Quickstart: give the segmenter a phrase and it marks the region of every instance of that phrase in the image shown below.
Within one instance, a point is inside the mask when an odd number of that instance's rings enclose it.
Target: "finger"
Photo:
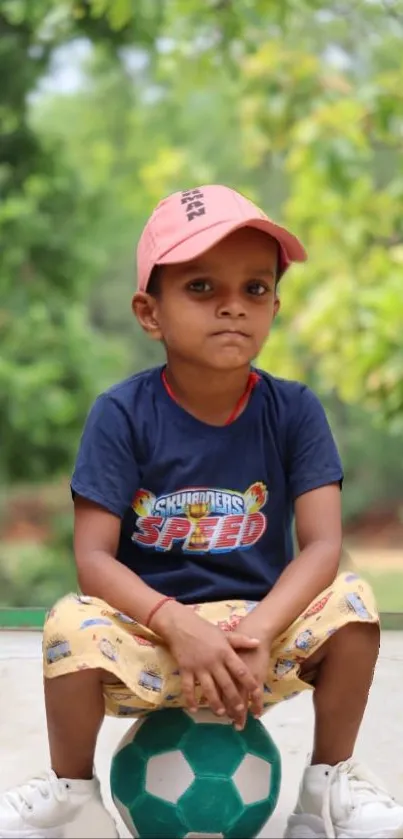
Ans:
[[[240,686],[246,690],[248,694],[252,694],[259,686],[257,681],[254,677],[249,669],[239,656],[231,649],[229,649],[225,658],[224,663],[232,676]]]
[[[241,722],[245,714],[245,708],[247,705],[247,695],[245,691],[240,691],[228,671],[224,666],[220,665],[215,668],[213,672],[214,679],[220,691],[225,708],[229,717],[236,723]]]
[[[260,644],[259,639],[250,637],[241,633],[231,631],[231,632],[226,633],[226,637],[229,643],[233,649],[256,649]]]
[[[184,702],[189,711],[193,713],[197,712],[197,704],[195,692],[195,681],[193,673],[190,671],[182,671],[181,676],[183,699],[184,697]]]
[[[242,697],[244,705],[244,710],[240,718],[236,721],[235,726],[236,731],[242,731],[245,727],[247,718],[249,701],[249,697],[246,691],[242,691]]]
[[[206,699],[212,711],[219,716],[223,716],[225,713],[225,707],[218,691],[214,678],[208,672],[202,672],[198,677],[203,695]]]
[[[263,703],[264,699],[264,685],[260,685],[250,696],[251,703],[250,710],[253,716],[260,718],[262,716],[264,709]]]

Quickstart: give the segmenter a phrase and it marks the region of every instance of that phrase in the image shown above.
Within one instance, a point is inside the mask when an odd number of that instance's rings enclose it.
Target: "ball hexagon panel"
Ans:
[[[250,714],[248,714],[246,725],[242,733],[242,737],[245,745],[245,751],[254,754],[266,760],[273,760],[273,756],[279,753],[273,741],[261,722],[257,720]]]
[[[183,735],[194,726],[193,720],[179,709],[170,709],[167,713],[169,713],[169,725],[160,725],[158,717],[160,714],[164,714],[164,711],[157,711],[144,718],[141,726],[136,733],[136,744],[146,757],[150,757],[156,754],[177,749]]]
[[[198,833],[225,833],[229,824],[233,823],[236,818],[242,813],[243,806],[231,780],[217,780],[217,777],[211,778],[197,778],[180,800],[180,810],[187,825],[189,832]],[[200,807],[200,800],[203,800],[203,807]]]
[[[125,806],[130,807],[134,802],[139,793],[142,792],[145,786],[146,770],[146,761],[141,752],[137,747],[136,743],[129,742],[113,758],[111,769],[111,786],[112,790],[119,790],[119,799]],[[127,771],[130,766],[130,772]]]
[[[244,740],[232,726],[218,726],[206,723],[203,727],[203,735],[201,736],[200,728],[197,724],[182,738],[181,747],[191,767],[196,774],[211,775],[212,769],[212,747],[214,751],[214,775],[227,777],[235,772],[245,754]]]
[[[144,794],[136,800],[135,814],[132,818],[137,834],[145,839],[179,839],[184,836],[187,829],[182,820],[181,815],[177,808],[174,804],[164,801],[149,794]],[[152,813],[152,819],[150,819],[150,813]]]
[[[151,713],[130,727],[118,745],[111,766],[111,789],[114,801],[123,819],[133,836],[149,839],[238,839],[245,836],[257,836],[274,809],[278,798],[281,775],[281,764],[279,752],[262,724],[249,716],[243,733],[236,732],[228,718],[218,718],[209,711],[203,709],[194,716],[178,708]]]
[[[270,809],[267,802],[261,802],[255,805],[251,805],[244,809],[239,818],[234,821],[225,834],[226,839],[245,839],[245,837],[255,837],[259,834],[274,810],[274,806]]]
[[[175,750],[152,756],[147,762],[145,786],[146,791],[166,801],[176,804],[180,798],[191,785],[195,777],[194,773],[185,758],[181,751]]]
[[[265,799],[269,796],[271,785],[271,765],[266,761],[261,758],[247,753],[233,776],[233,781],[244,805],[255,804]]]

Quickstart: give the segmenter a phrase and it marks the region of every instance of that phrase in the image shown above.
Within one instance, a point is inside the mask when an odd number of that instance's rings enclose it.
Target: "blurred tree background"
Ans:
[[[282,314],[259,363],[272,372],[308,382],[324,400],[346,467],[344,511],[347,536],[374,547],[403,549],[403,469],[399,452],[403,427],[403,68],[402,56],[403,1],[387,0],[105,0],[0,0],[0,292],[0,471],[0,605],[47,605],[75,582],[71,548],[72,517],[68,481],[85,416],[95,395],[109,384],[162,358],[134,324],[130,311],[136,240],[151,209],[165,193],[207,182],[224,182],[241,190],[300,235],[309,253],[309,263],[291,271],[281,288]]]

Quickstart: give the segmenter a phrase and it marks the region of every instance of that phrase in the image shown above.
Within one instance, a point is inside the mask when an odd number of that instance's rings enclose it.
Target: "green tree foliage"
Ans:
[[[78,435],[90,403],[95,394],[112,379],[123,350],[111,338],[106,348],[96,323],[89,320],[87,303],[90,286],[102,267],[104,251],[97,246],[100,192],[98,184],[84,183],[79,171],[67,161],[61,144],[31,126],[32,95],[49,67],[56,48],[83,34],[112,54],[132,35],[121,29],[118,39],[105,19],[92,17],[86,8],[78,10],[59,3],[21,0],[5,0],[0,7],[0,73],[2,80],[0,107],[2,130],[0,141],[0,237],[3,244],[0,265],[1,310],[0,411],[2,438],[0,469],[4,480],[41,479],[70,466]],[[155,41],[147,21],[137,22],[135,35],[139,43],[150,45]]]
[[[343,401],[363,403],[394,427],[401,427],[403,410],[403,365],[400,330],[403,314],[403,178],[401,149],[403,68],[401,56],[403,9],[402,2],[300,2],[268,3],[264,0],[212,2],[174,0],[146,6],[149,23],[157,34],[157,56],[150,53],[142,70],[129,76],[129,95],[125,117],[125,128],[116,144],[105,125],[99,130],[95,144],[103,137],[112,155],[120,155],[120,184],[115,184],[116,194],[125,195],[126,220],[137,218],[136,232],[145,214],[162,193],[185,183],[220,179],[234,184],[284,220],[302,236],[310,257],[309,265],[292,273],[283,287],[282,329],[275,331],[261,361],[279,373],[307,379],[315,369],[315,383],[321,391],[336,390]],[[94,20],[105,19],[114,31],[129,32],[146,11],[124,0],[96,0],[83,5]],[[123,103],[122,93],[111,96],[109,102]]]
[[[403,424],[403,358],[401,332],[403,313],[403,175],[401,150],[403,65],[400,57],[403,29],[403,3],[395,2],[218,3],[207,8],[196,0],[192,3],[176,3],[170,22],[174,46],[163,66],[172,79],[180,62],[187,67],[177,83],[192,102],[195,85],[227,76],[227,95],[232,97],[233,121],[237,120],[237,133],[227,131],[227,140],[240,156],[231,178],[270,211],[277,213],[302,237],[311,259],[306,267],[293,271],[282,286],[283,310],[280,329],[274,332],[261,361],[277,373],[312,380],[322,392],[336,391],[342,400],[365,405],[396,430]],[[201,21],[203,36],[197,47],[183,37],[186,26]]]
[[[99,376],[106,358],[100,337],[89,327],[85,303],[89,283],[97,263],[96,251],[86,241],[89,218],[96,216],[95,195],[84,193],[78,177],[64,161],[61,149],[50,145],[31,128],[29,121],[29,95],[46,68],[52,47],[45,37],[42,43],[39,34],[43,20],[40,7],[17,2],[3,4],[0,14],[0,74],[3,80],[0,104],[2,131],[0,142],[0,235],[2,246],[0,269],[1,299],[0,412],[2,433],[1,470],[4,479],[41,478],[66,466],[76,443],[77,431],[94,393],[94,365]]]
[[[84,415],[94,394],[110,380],[160,358],[159,347],[149,346],[132,325],[129,303],[135,242],[149,211],[164,192],[198,182],[223,181],[241,189],[300,234],[311,256],[308,265],[292,271],[281,287],[282,314],[260,361],[278,374],[304,378],[325,394],[367,407],[392,426],[403,422],[403,365],[400,330],[403,314],[403,181],[400,148],[402,125],[401,9],[399,3],[354,2],[227,0],[205,3],[200,0],[144,0],[135,4],[124,0],[37,0],[3,0],[0,9],[0,72],[5,82],[0,101],[3,131],[0,143],[0,225],[2,248],[0,279],[4,302],[1,309],[0,412],[2,427],[2,467],[12,479],[42,478],[70,465]],[[84,37],[92,48],[81,69],[83,85],[71,94],[44,94],[38,86],[54,63],[59,48]]]
[[[161,359],[163,353],[134,327],[129,302],[135,285],[134,250],[141,228],[156,202],[170,191],[203,182],[225,182],[244,192],[301,236],[311,257],[306,266],[293,269],[281,285],[282,311],[260,362],[276,374],[304,379],[321,394],[331,418],[346,467],[344,502],[347,518],[383,500],[390,504],[401,496],[401,469],[392,435],[403,424],[403,291],[402,60],[403,9],[401,0],[208,0],[0,0],[0,241],[0,421],[2,440],[0,463],[10,509],[11,483],[48,481],[70,470],[86,411],[95,394],[112,381]],[[14,506],[22,511],[33,491],[37,500],[38,531],[46,533],[45,549],[36,536],[22,551],[12,527],[0,549],[2,603],[48,603],[75,584],[71,550],[71,519],[67,488],[63,483],[62,502],[51,484],[54,510],[35,485],[21,494],[17,485]],[[46,85],[69,60],[80,85],[66,92]],[[84,59],[76,59],[75,46],[84,46]]]

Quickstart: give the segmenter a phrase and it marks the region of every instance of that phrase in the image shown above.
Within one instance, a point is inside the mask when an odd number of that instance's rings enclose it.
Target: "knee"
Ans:
[[[329,640],[328,654],[336,656],[345,660],[371,664],[375,666],[379,655],[380,643],[380,628],[378,622],[369,622],[351,621],[335,632]]]

